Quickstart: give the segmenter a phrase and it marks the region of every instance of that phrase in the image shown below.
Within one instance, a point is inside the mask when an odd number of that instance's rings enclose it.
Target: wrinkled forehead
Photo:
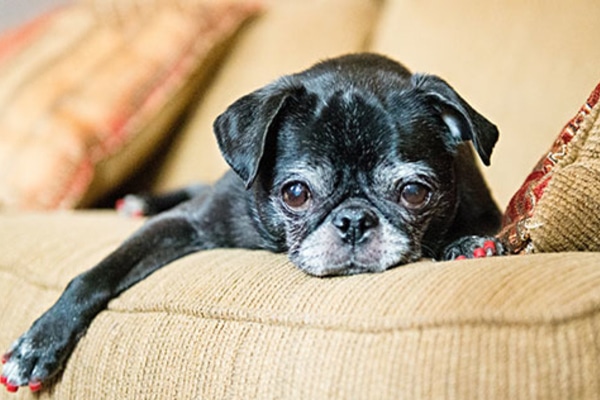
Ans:
[[[323,157],[332,156],[339,160],[347,160],[357,167],[371,168],[378,163],[394,136],[393,121],[383,106],[376,98],[354,93],[340,93],[331,97],[327,101],[317,112],[311,127],[306,132],[309,141],[313,141],[321,144],[315,150]]]
[[[312,170],[341,168],[354,173],[374,172],[382,166],[392,166],[399,162],[418,162],[425,165],[430,158],[433,164],[440,163],[436,159],[448,151],[444,138],[445,125],[425,104],[407,96],[385,101],[370,94],[353,91],[336,92],[328,97],[320,95],[300,107],[305,107],[304,112],[298,111],[287,128],[282,143],[282,148],[291,164],[298,162],[303,168],[308,167]]]

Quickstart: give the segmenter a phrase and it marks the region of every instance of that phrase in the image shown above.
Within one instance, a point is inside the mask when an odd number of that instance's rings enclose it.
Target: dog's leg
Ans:
[[[204,195],[211,191],[211,186],[203,184],[197,184],[161,194],[154,195],[150,194],[129,194],[117,201],[116,206],[117,211],[122,215],[130,217],[149,216],[155,215],[173,208],[182,203],[196,197]]]
[[[73,279],[56,303],[32,325],[30,329],[17,340],[3,357],[4,368],[1,381],[9,391],[16,391],[19,386],[29,385],[32,390],[38,390],[42,382],[55,374],[66,360],[96,315],[105,308],[111,299],[164,265],[185,255],[201,249],[212,248],[222,244],[205,232],[211,232],[207,225],[219,224],[217,218],[212,218],[211,201],[201,203],[199,209],[191,201],[190,208],[186,205],[150,219],[144,226],[95,267]]]

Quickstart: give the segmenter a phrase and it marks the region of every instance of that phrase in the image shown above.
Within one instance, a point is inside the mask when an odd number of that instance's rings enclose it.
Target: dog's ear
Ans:
[[[273,86],[267,86],[242,97],[228,107],[226,111],[215,120],[213,127],[220,149],[225,159],[230,166],[244,182],[247,188],[251,187],[256,177],[263,154],[268,133],[274,121],[289,95],[289,91]]]
[[[459,141],[471,140],[479,156],[485,165],[490,165],[490,157],[494,146],[498,139],[498,131],[497,127],[476,111],[447,83],[437,76],[429,75],[416,74],[412,76],[412,83],[414,87],[422,91],[431,101],[432,106],[439,111],[444,122],[447,126],[454,140]]]

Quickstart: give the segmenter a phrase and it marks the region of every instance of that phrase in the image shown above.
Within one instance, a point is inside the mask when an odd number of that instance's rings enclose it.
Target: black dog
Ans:
[[[189,201],[149,219],[143,227],[95,267],[72,280],[56,304],[39,318],[4,356],[3,382],[10,391],[29,384],[34,389],[59,370],[94,317],[117,295],[171,261],[203,249],[231,247],[287,252],[292,262],[307,273],[318,276],[378,272],[425,257],[449,260],[463,254],[472,257],[475,250],[502,253],[499,243],[489,237],[499,226],[500,214],[484,182],[467,141],[471,141],[480,158],[487,164],[498,136],[497,128],[474,110],[442,79],[428,75],[414,75],[392,60],[373,54],[350,55],[322,62],[301,73],[287,76],[236,101],[215,121],[214,128],[223,156],[233,169],[212,187],[201,187]],[[185,200],[187,191],[170,199]]]

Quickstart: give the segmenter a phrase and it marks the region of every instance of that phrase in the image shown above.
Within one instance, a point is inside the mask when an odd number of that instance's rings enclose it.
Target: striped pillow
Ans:
[[[173,124],[202,82],[206,81],[229,40],[244,22],[260,10],[256,3],[230,1],[208,2],[187,0],[144,2],[144,6],[133,1],[104,0],[80,3],[53,11],[0,37],[0,208],[35,209],[73,208],[91,205],[133,173],[169,133]]]

